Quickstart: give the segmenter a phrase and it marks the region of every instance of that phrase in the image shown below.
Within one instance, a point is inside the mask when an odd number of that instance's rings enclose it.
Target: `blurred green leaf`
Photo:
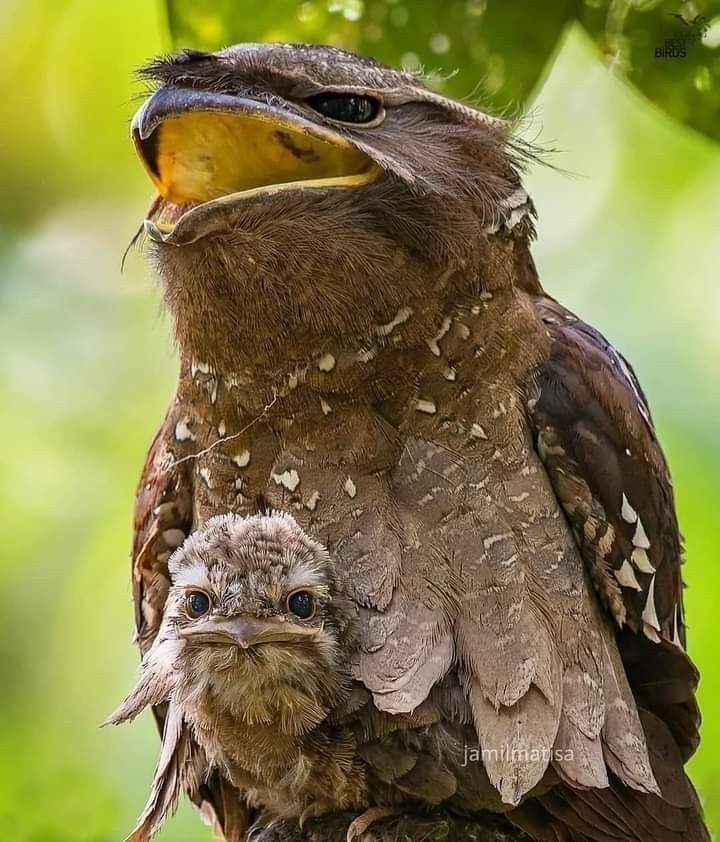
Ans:
[[[477,96],[485,106],[500,112],[524,102],[535,88],[571,14],[575,0],[560,0],[547,6],[542,15],[529,15],[520,3],[488,2],[484,0],[450,0],[441,4],[433,0],[318,0],[307,2],[277,0],[271,4],[254,0],[244,4],[244,14],[237,14],[237,4],[229,0],[168,0],[169,23],[175,45],[213,50],[240,41],[298,41],[328,43],[370,55],[386,63],[429,73],[433,86],[458,97]]]
[[[129,121],[138,103],[132,100],[138,89],[130,70],[161,50],[159,16],[147,0],[127,0],[122,4],[108,4],[104,10],[103,25],[99,26],[95,0],[4,0],[0,5],[0,53],[4,57],[0,67],[0,120],[3,150],[0,156],[0,224],[18,225],[47,213],[70,196],[90,190],[99,196],[131,195],[147,183],[138,168],[128,136]]]
[[[278,0],[270,4],[263,0],[245,0],[241,13],[235,0],[167,0],[169,26],[176,46],[212,50],[242,41],[298,41],[323,42],[369,54],[384,62],[412,70],[424,69],[434,86],[456,97],[476,96],[485,107],[496,112],[517,111],[526,103],[549,67],[568,25],[580,20],[600,49],[610,69],[624,76],[665,112],[712,137],[720,139],[720,0],[681,2],[677,0],[554,0],[535,7],[512,0],[412,0]],[[460,67],[462,74],[450,75]]]
[[[609,68],[625,77],[653,102],[676,119],[716,139],[720,136],[720,0],[681,3],[676,0],[605,0],[587,0],[579,6],[578,17],[602,51]]]

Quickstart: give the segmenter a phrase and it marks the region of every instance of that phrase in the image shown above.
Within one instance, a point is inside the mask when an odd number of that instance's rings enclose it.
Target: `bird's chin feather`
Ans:
[[[232,645],[187,647],[179,663],[180,679],[173,694],[173,700],[194,722],[211,708],[213,723],[217,716],[225,716],[247,725],[262,724],[264,728],[273,722],[283,734],[295,736],[306,733],[326,719],[330,710],[348,691],[348,678],[344,670],[336,667],[340,657],[336,647],[327,642],[328,653],[320,650],[317,645],[307,646],[268,644],[244,650]]]
[[[159,704],[167,700],[167,690],[161,683],[153,680],[153,676],[143,673],[138,683],[132,692],[128,695],[117,709],[103,722],[101,726],[115,725],[131,721],[149,705]]]
[[[148,706],[154,706],[169,701],[176,681],[175,663],[183,645],[181,641],[165,638],[159,636],[147,654],[142,665],[139,679],[135,687],[116,710],[102,723],[103,726],[120,724],[132,720]]]

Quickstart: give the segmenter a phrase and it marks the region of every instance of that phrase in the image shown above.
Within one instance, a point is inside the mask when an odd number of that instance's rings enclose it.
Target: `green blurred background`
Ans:
[[[720,669],[716,668],[720,542],[716,506],[720,459],[720,284],[720,145],[674,120],[606,70],[597,46],[603,40],[572,24],[541,45],[521,40],[515,54],[558,50],[548,75],[524,68],[519,82],[496,41],[493,54],[455,53],[454,31],[405,1],[302,3],[267,0],[263,3],[175,3],[172,10],[146,0],[100,3],[95,0],[4,0],[0,9],[0,176],[0,497],[2,608],[0,615],[0,840],[118,842],[130,828],[145,799],[158,745],[149,715],[132,727],[99,731],[98,724],[131,686],[137,661],[131,637],[128,549],[134,488],[147,445],[172,392],[176,368],[168,323],[160,311],[154,280],[136,252],[120,275],[120,257],[143,215],[151,193],[127,139],[128,122],[142,91],[130,75],[137,64],[170,47],[169,21],[179,42],[218,43],[227,35],[213,5],[233,12],[234,30],[247,40],[298,38],[338,41],[346,28],[363,26],[363,47],[380,55],[396,52],[411,66],[427,53],[442,73],[458,68],[451,90],[512,107],[533,87],[526,132],[558,150],[551,159],[562,171],[536,167],[527,178],[541,216],[535,255],[547,289],[601,329],[631,359],[649,396],[672,469],[686,542],[690,651],[702,669],[703,743],[691,766],[712,826],[720,833]],[[639,73],[638,84],[670,111],[711,135],[717,132],[719,18],[715,19],[690,76],[662,84]],[[211,838],[184,806],[159,838],[179,842]],[[518,26],[529,32],[541,27],[527,22],[534,4],[515,4]],[[470,1],[466,12],[482,17],[486,4]],[[187,10],[201,10],[188,29]],[[692,115],[679,113],[692,101]]]

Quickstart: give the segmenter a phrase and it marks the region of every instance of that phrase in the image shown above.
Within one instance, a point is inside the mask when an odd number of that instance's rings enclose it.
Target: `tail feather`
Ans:
[[[650,710],[640,708],[638,712],[648,749],[649,762],[660,793],[643,792],[627,785],[615,775],[610,774],[607,788],[579,788],[561,777],[562,783],[536,798],[542,814],[546,816],[543,833],[534,838],[552,840],[554,832],[560,839],[565,831],[569,840],[587,840],[591,842],[682,842],[709,842],[710,837],[704,821],[698,797],[683,768],[683,757],[671,728]]]
[[[653,713],[668,726],[684,763],[690,758],[699,744],[699,728],[701,718],[695,695],[699,677],[697,669],[683,649],[675,644],[665,640],[655,643],[640,635],[626,631],[618,633],[618,644],[627,676],[639,706]]]
[[[562,784],[538,799],[551,818],[550,823],[567,830],[571,839],[585,838],[590,842],[649,842],[710,842],[710,837],[702,816],[701,808],[696,796],[688,807],[678,807],[658,796],[633,790],[611,776],[610,787],[606,789],[580,790]],[[694,792],[686,777],[685,784],[694,797]]]
[[[202,753],[193,740],[188,727],[175,705],[171,702],[168,707],[163,734],[163,743],[149,798],[135,828],[127,838],[126,842],[146,842],[160,829],[166,818],[176,810],[179,797],[185,792],[194,793],[198,791],[206,764]]]

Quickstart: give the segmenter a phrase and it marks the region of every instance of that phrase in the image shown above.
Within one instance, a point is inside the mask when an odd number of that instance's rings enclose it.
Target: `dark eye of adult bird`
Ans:
[[[296,591],[288,597],[287,603],[289,612],[301,619],[308,619],[312,617],[315,609],[314,600],[311,594],[306,591]]]
[[[201,617],[208,613],[210,609],[210,599],[206,594],[200,591],[191,591],[186,598],[186,605],[188,614],[191,618],[196,619]]]
[[[312,108],[327,117],[338,121],[350,123],[366,123],[372,121],[377,115],[379,111],[379,102],[371,97],[352,94],[328,93],[309,97],[306,101]]]

